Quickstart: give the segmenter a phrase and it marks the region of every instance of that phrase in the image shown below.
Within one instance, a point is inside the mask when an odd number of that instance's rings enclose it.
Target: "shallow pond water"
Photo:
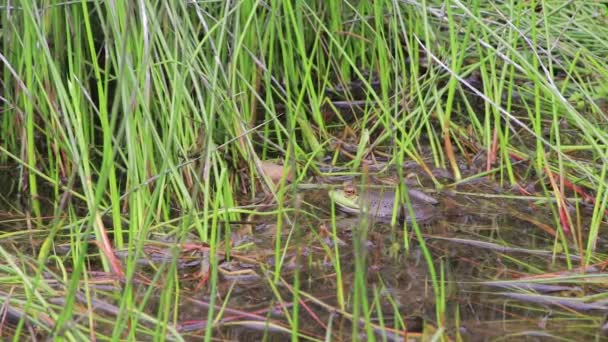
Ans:
[[[608,307],[603,295],[608,276],[600,264],[580,272],[581,258],[570,244],[569,256],[555,244],[556,224],[549,205],[541,200],[515,196],[491,183],[482,182],[431,193],[439,201],[434,218],[419,225],[444,298],[438,303],[433,283],[433,276],[411,223],[403,222],[394,225],[372,218],[333,212],[326,188],[298,191],[297,211],[289,211],[290,226],[284,221],[281,235],[277,236],[277,215],[262,215],[251,217],[252,224],[230,223],[231,238],[223,241],[218,250],[216,269],[207,247],[192,237],[177,245],[172,238],[149,236],[137,265],[134,287],[136,301],[146,299],[142,311],[155,316],[165,295],[162,286],[150,291],[151,278],[163,284],[164,267],[176,260],[179,294],[174,313],[174,331],[189,340],[199,340],[204,335],[210,307],[215,309],[214,337],[219,339],[245,341],[271,340],[280,341],[290,338],[294,306],[294,283],[298,282],[298,331],[302,339],[365,340],[374,339],[392,341],[429,340],[442,323],[449,338],[468,340],[541,340],[559,338],[578,340],[597,339],[603,337],[604,315]],[[119,309],[110,297],[122,291],[111,278],[92,274],[95,284],[90,289],[100,297],[98,314],[113,319]],[[581,226],[587,227],[588,207],[580,205]],[[70,255],[70,248],[57,243],[55,252]],[[213,293],[210,286],[213,270],[217,273],[217,286]],[[97,324],[99,331],[111,331],[112,325]],[[597,247],[607,250],[608,243],[601,238]],[[117,250],[117,255],[124,260],[131,253]],[[281,238],[280,253],[276,253],[276,238]],[[438,305],[443,306],[443,315],[436,314]],[[10,311],[9,321],[20,316]],[[564,325],[563,321],[576,322],[576,326]],[[274,277],[279,264],[280,276]],[[61,297],[52,302],[61,305]],[[3,247],[12,242],[5,238]]]
[[[218,330],[218,337],[237,340],[258,340],[266,336],[273,340],[283,340],[289,337],[289,313],[293,308],[293,288],[295,272],[299,272],[300,295],[299,320],[300,333],[309,338],[324,339],[329,328],[332,340],[349,340],[356,330],[359,339],[367,339],[370,332],[377,338],[391,341],[426,340],[437,325],[436,302],[428,266],[411,227],[395,226],[338,213],[336,217],[337,236],[334,237],[326,190],[303,192],[304,211],[311,215],[302,215],[296,226],[298,233],[285,229],[281,240],[291,239],[290,246],[284,253],[281,277],[278,283],[273,282],[275,229],[272,219],[257,225],[247,253],[259,248],[265,251],[265,257],[257,259],[257,264],[240,265],[244,271],[240,279],[238,261],[235,271],[221,273],[219,297],[227,300],[228,307],[239,310],[223,316],[227,325]],[[489,281],[514,280],[543,284],[535,280],[524,281],[524,277],[546,271],[562,271],[568,269],[564,253],[552,253],[554,239],[549,228],[555,226],[548,206],[498,196],[476,195],[473,188],[462,187],[458,192],[447,192],[441,196],[436,219],[420,226],[437,271],[442,272],[445,301],[444,318],[448,335],[469,340],[517,340],[521,338],[536,340],[554,337],[573,338],[601,336],[602,310],[586,310],[587,316],[580,317],[579,329],[569,329],[559,323],[573,313],[559,310],[564,307],[557,298],[573,296],[578,287],[567,282],[553,291],[543,291],[539,286],[534,289],[483,283]],[[355,292],[361,291],[358,281],[363,282],[372,324],[371,330],[366,330],[361,322],[354,331]],[[200,293],[192,297],[201,300],[181,302],[180,318],[186,322],[207,312],[202,302],[209,302],[208,294]],[[517,295],[523,291],[546,299],[533,301]],[[195,334],[202,326],[193,324],[182,328]],[[594,287],[585,294],[599,293],[602,288]],[[336,276],[338,259],[340,276]],[[554,296],[554,300],[546,300],[548,295]],[[256,313],[248,321],[247,314]],[[251,271],[259,277],[251,277]]]

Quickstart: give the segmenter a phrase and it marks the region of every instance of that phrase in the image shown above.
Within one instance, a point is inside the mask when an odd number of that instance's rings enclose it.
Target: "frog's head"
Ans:
[[[329,193],[330,198],[335,202],[339,209],[346,212],[355,214],[360,212],[359,200],[357,192],[355,186],[349,185],[341,189],[330,190]]]

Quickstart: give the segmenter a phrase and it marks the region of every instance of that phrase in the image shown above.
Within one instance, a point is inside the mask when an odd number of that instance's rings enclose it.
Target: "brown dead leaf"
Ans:
[[[286,181],[291,182],[293,178],[293,171],[289,170],[287,166],[277,164],[277,163],[269,161],[260,161],[261,170],[267,177],[273,181],[273,183],[278,184],[281,180],[285,172],[287,171]]]

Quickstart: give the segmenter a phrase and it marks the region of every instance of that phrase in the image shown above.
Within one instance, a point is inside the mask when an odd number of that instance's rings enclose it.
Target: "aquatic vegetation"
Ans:
[[[323,340],[492,339],[544,336],[576,340],[599,339],[606,329],[605,302],[606,155],[608,119],[608,8],[599,2],[533,1],[269,1],[140,1],[135,2],[91,1],[61,3],[20,1],[0,5],[1,130],[0,141],[0,324],[3,338],[88,340],[291,339]],[[380,204],[382,216],[365,210],[342,214],[346,202],[333,196],[345,183],[374,191],[388,188],[393,200],[378,196],[357,203]],[[417,190],[436,201],[428,205],[413,197]]]

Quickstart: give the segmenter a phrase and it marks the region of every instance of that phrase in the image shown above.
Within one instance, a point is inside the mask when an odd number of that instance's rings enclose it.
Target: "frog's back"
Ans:
[[[365,202],[361,205],[369,204],[369,213],[374,216],[387,218],[392,217],[394,208],[396,202],[399,203],[399,198],[395,198],[395,191],[389,190],[383,191],[371,191],[365,194]],[[434,216],[435,212],[434,206],[437,202],[421,199],[419,194],[410,194],[410,199],[417,221],[424,221],[428,220]],[[397,209],[397,216],[409,222],[411,219],[407,206],[405,204]]]
[[[393,212],[393,208],[395,203],[395,191],[380,191],[378,192],[372,191],[365,194],[366,201],[369,205],[369,210],[371,214],[375,216],[388,217],[392,216]]]

